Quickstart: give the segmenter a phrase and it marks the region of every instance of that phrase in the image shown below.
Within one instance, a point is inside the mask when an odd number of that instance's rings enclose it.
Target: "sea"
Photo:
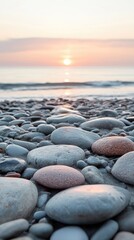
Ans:
[[[130,98],[134,97],[134,67],[71,67],[65,66],[67,67],[0,67],[0,100],[24,100],[35,99],[40,100],[46,98],[106,98]]]

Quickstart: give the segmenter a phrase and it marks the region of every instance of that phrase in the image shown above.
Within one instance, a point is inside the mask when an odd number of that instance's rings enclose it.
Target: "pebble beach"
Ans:
[[[5,100],[0,102],[0,240],[12,239],[13,240],[134,240],[134,98],[89,99],[83,98],[74,99],[58,98],[49,98],[51,99],[21,101],[17,100]]]

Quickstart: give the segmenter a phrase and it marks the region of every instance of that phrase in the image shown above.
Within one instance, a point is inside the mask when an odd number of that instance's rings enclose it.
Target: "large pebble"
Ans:
[[[117,232],[119,227],[117,222],[113,220],[109,220],[103,224],[95,233],[91,238],[90,240],[99,240],[103,239],[104,240],[109,240],[113,238],[111,237],[114,237],[116,233]]]
[[[84,159],[85,155],[84,151],[80,148],[76,146],[70,145],[50,145],[48,146],[40,147],[29,152],[27,158],[28,163],[38,168],[44,167],[46,166],[59,164],[63,165],[72,166],[76,164],[78,160],[83,159]]]
[[[16,157],[26,156],[28,154],[28,150],[25,148],[15,144],[9,144],[6,148],[6,152],[9,156]]]
[[[0,172],[3,173],[12,172],[16,172],[20,173],[24,171],[27,166],[26,160],[25,162],[24,160],[17,158],[6,158],[4,161],[0,162]]]
[[[86,120],[85,118],[79,115],[75,114],[62,114],[58,115],[54,115],[50,117],[47,118],[47,123],[57,124],[62,122],[63,123],[69,123],[71,124],[76,123],[80,123],[78,124],[85,122]]]
[[[24,219],[18,219],[16,220],[10,221],[6,223],[1,224],[0,227],[0,237],[4,239],[9,239],[9,238],[17,236],[22,233],[28,229],[29,225],[28,221]]]
[[[84,230],[82,228],[75,226],[67,226],[62,228],[61,228],[55,231],[50,238],[50,240],[64,240],[62,239],[67,240],[88,240],[88,237]]]
[[[100,138],[98,134],[91,132],[86,131],[79,128],[73,127],[63,127],[56,129],[51,135],[51,141],[55,144],[69,144],[78,146],[82,148],[87,148],[89,149],[93,143],[94,142]]]
[[[134,143],[129,139],[125,137],[115,136],[111,136],[113,137],[105,137],[100,139],[93,143],[92,147],[92,151],[97,154],[101,155],[110,156],[120,156],[126,153],[134,150]]]
[[[126,190],[122,188],[110,185],[99,185],[87,185],[75,187],[62,191],[53,197],[47,202],[45,210],[48,216],[53,219],[62,223],[71,224],[93,224],[101,222],[111,218],[119,213],[128,205],[130,197],[130,193]]]
[[[71,167],[60,165],[53,165],[55,166],[51,166],[45,167],[40,169],[34,174],[33,179],[42,185],[49,188],[60,189],[71,188],[69,187],[77,186],[83,184],[84,184],[85,180],[82,174],[77,170]]]
[[[35,148],[36,148],[36,144],[34,143],[33,143],[26,141],[16,140],[11,141],[15,144],[25,148],[29,150],[29,151]]]
[[[36,205],[38,196],[37,190],[34,184],[28,180],[15,178],[1,177],[0,178],[0,224],[3,223],[20,218],[27,218],[32,212]]]
[[[80,114],[80,112],[79,111],[67,108],[65,107],[57,106],[50,112],[55,115],[58,114],[56,115],[61,114],[69,113],[76,114]]]
[[[117,119],[110,117],[105,117],[103,118],[99,118],[91,120],[85,122],[80,125],[81,127],[82,128],[86,130],[90,130],[96,128],[101,129],[105,129],[112,130],[114,128],[122,128],[126,125],[123,122]]]
[[[123,182],[134,185],[134,151],[127,153],[120,157],[116,162],[113,167],[111,172],[114,177]]]
[[[45,134],[46,135],[51,134],[55,129],[55,127],[53,125],[49,124],[40,124],[39,126],[38,124],[37,131],[38,131]]]

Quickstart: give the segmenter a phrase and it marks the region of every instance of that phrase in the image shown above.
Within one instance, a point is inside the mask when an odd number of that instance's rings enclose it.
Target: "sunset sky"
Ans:
[[[61,66],[65,65],[78,66],[134,66],[134,0],[0,0],[0,66]]]

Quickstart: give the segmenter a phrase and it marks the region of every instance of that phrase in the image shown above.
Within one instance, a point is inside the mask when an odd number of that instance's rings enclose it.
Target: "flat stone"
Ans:
[[[12,143],[13,143],[20,146],[25,148],[30,151],[31,150],[35,148],[36,148],[36,144],[34,143],[33,143],[26,141],[17,140],[13,140]]]
[[[114,128],[122,128],[126,125],[123,122],[117,119],[110,117],[105,117],[103,118],[99,118],[87,121],[81,124],[80,126],[82,129],[89,130],[96,128],[101,129],[105,129],[112,130]]]
[[[130,198],[130,193],[125,189],[118,187],[110,185],[102,185],[104,184],[99,185],[87,185],[75,187],[62,191],[51,198],[47,203],[45,209],[46,213],[50,218],[62,223],[71,224],[95,224],[109,219],[118,214],[128,205]]]
[[[26,160],[25,162],[23,159],[15,158],[6,158],[4,161],[0,162],[0,173],[15,172],[16,172],[20,173],[24,171],[27,166]]]
[[[40,184],[46,187],[56,189],[63,189],[84,184],[85,180],[84,176],[77,170],[71,167],[66,166],[62,165],[53,165],[55,166],[51,166],[45,167],[40,169],[34,174],[33,179],[39,183]]]
[[[57,106],[51,111],[51,115],[52,114],[56,115],[69,113],[74,114],[80,114],[80,112],[79,111],[67,108],[65,107]]]
[[[134,234],[127,232],[123,231],[118,233],[117,234],[113,239],[114,240],[134,240]]]
[[[11,129],[10,127],[6,126],[0,126],[0,136],[6,136],[7,134]]]
[[[38,196],[37,190],[34,184],[30,181],[24,179],[16,178],[0,177],[0,197],[1,201],[0,208],[0,224],[17,219],[22,218],[26,218],[30,216],[32,212],[36,205]]]
[[[117,117],[118,115],[118,114],[115,110],[105,109],[106,110],[102,110],[100,113],[101,116],[106,117]]]
[[[134,151],[130,152],[125,154],[117,160],[113,167],[111,172],[114,177],[123,182],[134,185],[134,179],[133,175],[134,171]]]
[[[55,231],[50,238],[50,240],[64,240],[62,239],[67,240],[87,240],[89,239],[87,235],[83,229],[77,226],[67,226],[62,228],[61,228]]]
[[[86,120],[85,118],[79,115],[75,114],[62,114],[58,115],[54,115],[50,117],[47,118],[47,123],[57,124],[62,122],[63,123],[69,123],[71,124],[76,123],[80,123],[78,124],[85,122]]]
[[[50,145],[48,146],[40,147],[29,152],[27,158],[28,163],[38,168],[39,168],[51,165],[63,165],[72,166],[76,164],[78,160],[83,159],[84,159],[85,155],[84,151],[80,148],[76,146],[70,145]]]
[[[9,156],[16,157],[26,156],[28,154],[28,150],[25,148],[15,144],[9,144],[6,148],[6,152]]]
[[[98,240],[102,239],[105,240],[109,240],[113,238],[111,237],[114,237],[116,233],[117,232],[119,227],[117,222],[113,220],[109,220],[105,222],[95,233],[90,239],[91,240]]]
[[[51,134],[51,141],[55,144],[69,144],[78,146],[82,148],[89,149],[90,149],[92,144],[101,137],[98,134],[91,132],[86,131],[79,128],[73,127],[62,127],[57,129]]]
[[[27,220],[23,219],[19,219],[11,221],[10,221],[6,223],[1,224],[0,227],[0,237],[4,239],[8,239],[10,238],[11,240],[11,237],[14,237],[22,233],[28,229],[29,228],[29,224]]]
[[[116,136],[112,136],[110,137],[105,137],[100,139],[93,143],[91,148],[92,148],[93,153],[95,153],[99,155],[112,156],[119,156],[123,155],[128,152],[133,151],[134,151],[134,143],[129,139],[125,137]]]

